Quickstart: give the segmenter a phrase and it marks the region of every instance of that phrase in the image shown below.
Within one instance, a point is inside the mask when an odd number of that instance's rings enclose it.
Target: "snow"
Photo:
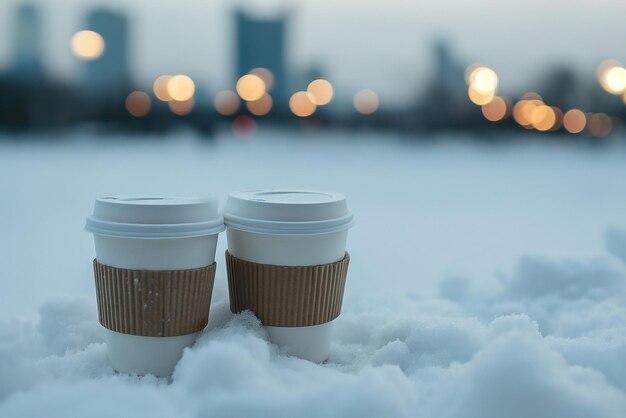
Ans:
[[[254,138],[239,141],[223,133],[215,143],[203,143],[185,133],[155,143],[124,138],[87,138],[76,133],[60,143],[19,141],[0,143],[0,231],[1,299],[0,308],[0,416],[134,416],[307,417],[322,416],[474,418],[505,417],[624,417],[626,403],[626,154],[619,144],[603,149],[543,143],[531,136],[505,146],[486,147],[464,138],[419,146],[390,136],[312,132],[296,134],[263,130]],[[335,190],[345,193],[358,223],[350,233],[351,264],[342,315],[338,320],[329,363],[318,365],[282,355],[253,315],[229,313],[224,265],[219,265],[208,327],[193,347],[186,350],[171,380],[116,374],[108,364],[102,329],[97,321],[91,264],[94,246],[82,227],[96,196],[110,194],[216,195],[223,200],[229,190],[288,186]],[[225,237],[220,238],[217,261],[226,248]]]

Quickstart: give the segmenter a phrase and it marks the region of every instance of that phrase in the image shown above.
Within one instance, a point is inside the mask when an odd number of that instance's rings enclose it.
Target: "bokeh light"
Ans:
[[[536,93],[527,93],[515,105],[513,109],[513,118],[518,124],[528,129],[535,128],[542,131],[546,131],[554,128],[557,122],[557,115],[554,109],[546,105]]]
[[[265,83],[262,78],[257,75],[252,74],[248,74],[241,77],[237,82],[236,86],[236,90],[240,97],[244,100],[248,101],[252,101],[259,100],[266,92],[266,87]]]
[[[588,114],[587,117],[587,126],[586,126],[588,133],[595,137],[602,138],[607,136],[611,133],[612,127],[612,122],[611,118],[607,115],[603,113],[596,113],[594,114]]]
[[[557,131],[563,127],[563,120],[564,116],[563,111],[559,108],[555,106],[551,107],[553,111],[555,116],[555,120],[552,127],[551,126],[550,131]]]
[[[480,68],[484,68],[484,65],[479,63],[473,63],[468,66],[465,70],[464,75],[465,81],[468,86],[471,84],[471,80],[475,71]]]
[[[579,133],[583,131],[586,125],[586,116],[581,110],[577,109],[571,109],[564,114],[563,121],[563,125],[566,131],[570,133],[575,134]]]
[[[357,112],[364,114],[370,114],[375,113],[379,106],[379,102],[378,95],[374,91],[367,89],[360,91],[356,93],[353,100],[353,104]]]
[[[608,87],[612,93],[618,94],[622,94],[626,88],[626,69],[622,67],[615,67],[606,72],[606,82]]]
[[[261,67],[253,69],[248,73],[254,75],[255,75],[262,79],[265,85],[265,89],[267,90],[271,90],[274,84],[274,77],[272,73],[269,69]]]
[[[183,101],[179,101],[173,100],[168,102],[168,105],[171,111],[176,114],[182,116],[189,114],[193,109],[195,105],[195,101],[192,96],[190,99]]]
[[[142,91],[134,91],[129,94],[126,99],[125,103],[127,111],[133,116],[138,117],[142,117],[146,115],[150,112],[152,106],[150,96],[146,93]]]
[[[556,124],[556,115],[553,109],[547,105],[540,99],[528,99],[526,102],[522,110],[524,117],[529,121],[533,128],[543,131],[548,131]],[[539,96],[532,96],[530,95],[526,97],[541,97]]]
[[[172,77],[171,75],[161,75],[154,81],[153,86],[153,91],[156,97],[161,101],[167,102],[173,100],[168,91],[168,84]]]
[[[245,138],[250,136],[254,134],[256,130],[256,121],[252,117],[245,115],[240,115],[235,118],[232,123],[231,128],[234,135],[240,138]]]
[[[515,104],[513,108],[513,117],[516,122],[520,125],[524,127],[528,127],[531,125],[530,121],[526,118],[524,110],[529,100],[522,99]]]
[[[495,96],[488,104],[482,105],[481,109],[484,117],[488,120],[492,122],[500,121],[506,117],[509,106],[504,98],[499,96]]]
[[[477,105],[481,106],[486,105],[494,99],[495,95],[494,91],[487,92],[483,92],[476,89],[471,84],[468,89],[468,96],[471,102]]]
[[[609,93],[618,95],[623,93],[626,89],[626,69],[618,61],[612,60],[607,60],[600,64],[597,71],[598,80],[603,89]]]
[[[268,114],[272,108],[273,102],[272,97],[266,92],[259,100],[246,102],[246,106],[252,115],[261,116]]]
[[[186,102],[192,98],[195,92],[195,85],[193,81],[189,76],[183,75],[175,75],[170,78],[167,83],[167,91],[172,100],[180,102]]]
[[[478,67],[471,72],[469,76],[469,83],[472,88],[478,92],[484,94],[490,93],[494,93],[497,91],[498,83],[498,78],[496,73],[492,69],[485,67]]]
[[[289,102],[289,106],[291,111],[297,116],[302,117],[306,117],[312,115],[315,111],[317,107],[309,98],[307,92],[303,91],[298,91],[291,96]]]
[[[328,104],[332,100],[334,92],[332,84],[328,81],[324,79],[317,79],[308,84],[307,93],[309,96],[310,101],[319,106]]]
[[[535,106],[532,110],[530,120],[534,128],[540,131],[547,131],[553,128],[556,122],[556,115],[552,107],[543,104]]]
[[[240,107],[240,101],[239,97],[235,92],[228,90],[219,92],[214,99],[214,106],[217,112],[223,115],[228,116],[232,115],[238,111]]]
[[[99,33],[89,30],[83,30],[76,33],[72,36],[70,46],[74,55],[80,59],[87,60],[94,60],[100,57],[104,53],[105,47],[105,42],[103,38]]]

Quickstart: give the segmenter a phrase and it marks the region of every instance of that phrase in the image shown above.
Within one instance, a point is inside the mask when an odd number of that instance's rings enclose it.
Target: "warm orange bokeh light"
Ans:
[[[556,122],[556,114],[554,110],[549,106],[543,104],[533,107],[531,115],[531,120],[533,127],[540,131],[547,131],[553,128]]]
[[[318,79],[313,81],[308,85],[307,89],[307,93],[309,96],[310,101],[317,105],[326,105],[332,100],[334,92],[331,84],[329,81],[322,79]]]
[[[529,101],[522,99],[515,104],[513,108],[513,117],[516,122],[523,127],[527,127],[531,124],[524,114],[524,110],[526,106]]]
[[[469,86],[471,84],[473,75],[476,70],[484,67],[484,65],[479,63],[475,63],[471,64],[465,69],[464,76],[466,83]]]
[[[246,102],[246,105],[249,111],[254,115],[258,116],[262,116],[268,114],[272,108],[273,102],[272,97],[266,92],[259,100]]]
[[[535,128],[541,131],[546,131],[554,128],[560,123],[557,119],[557,113],[555,108],[545,105],[538,94],[534,93],[527,93],[517,102],[513,108],[513,117],[516,122],[527,129]],[[561,113],[559,109],[558,116]]]
[[[312,115],[315,111],[317,107],[314,103],[310,101],[308,94],[304,91],[299,91],[292,95],[289,101],[289,106],[291,111],[297,116],[302,117],[306,117]]]
[[[236,86],[236,90],[240,97],[244,100],[249,101],[253,101],[258,100],[264,95],[266,91],[266,87],[265,83],[262,78],[257,75],[252,74],[248,74],[241,77],[237,82]]]
[[[261,78],[263,81],[265,85],[265,90],[269,90],[273,87],[274,81],[274,77],[271,71],[266,68],[261,67],[253,69],[248,73],[254,75],[255,75]]]
[[[228,116],[232,115],[238,111],[240,107],[240,100],[236,93],[230,90],[222,91],[215,96],[214,102],[214,106],[217,112],[223,115]]]
[[[185,75],[176,75],[171,77],[167,83],[167,91],[169,95],[173,100],[181,102],[185,102],[191,99],[195,92],[195,85],[192,79]]]
[[[71,48],[73,54],[80,59],[87,60],[94,60],[100,57],[104,53],[105,47],[105,42],[103,38],[99,33],[89,30],[84,30],[75,33],[72,37],[70,44]]]
[[[172,76],[170,75],[161,75],[154,81],[153,86],[153,91],[156,97],[161,101],[167,102],[173,100],[168,91],[168,84]]]
[[[545,105],[541,100],[537,99],[529,99],[531,100],[526,100],[521,110],[524,117],[533,127],[535,123],[540,122],[546,109],[542,109],[542,111],[535,113],[535,111],[538,107],[545,106]]]
[[[612,94],[622,94],[626,89],[626,69],[618,61],[612,60],[607,60],[600,64],[597,71],[597,75],[598,81],[604,90]]]
[[[614,94],[622,94],[626,88],[626,69],[622,67],[614,67],[607,71],[606,76],[606,84],[610,92]]]
[[[375,92],[371,90],[366,89],[360,91],[356,93],[353,100],[353,104],[357,112],[367,115],[376,112],[379,106],[379,101],[378,96]]]
[[[499,96],[495,96],[491,102],[481,107],[482,112],[485,118],[490,121],[493,122],[499,121],[506,117],[508,108],[507,103],[503,98]]]
[[[468,96],[471,102],[477,105],[481,106],[486,105],[493,100],[495,96],[495,92],[491,91],[492,92],[482,92],[474,88],[471,84],[468,89]]]
[[[127,96],[125,103],[127,111],[133,116],[138,117],[142,117],[146,115],[150,112],[151,108],[151,100],[148,94],[142,91],[134,91]]]
[[[574,134],[582,132],[586,125],[586,117],[584,113],[580,110],[576,109],[571,109],[564,114],[563,121],[564,129],[570,133]]]
[[[481,94],[495,93],[497,91],[498,83],[498,79],[497,75],[494,71],[489,68],[485,67],[478,67],[471,72],[469,76],[469,83],[472,88],[477,92]]]
[[[185,101],[179,101],[173,100],[167,103],[171,111],[176,114],[182,116],[189,114],[193,109],[195,105],[195,101],[193,97]]]

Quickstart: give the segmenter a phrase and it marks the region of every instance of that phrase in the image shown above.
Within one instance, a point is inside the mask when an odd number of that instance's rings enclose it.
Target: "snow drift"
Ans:
[[[451,278],[440,283],[440,297],[392,299],[384,296],[364,298],[345,306],[338,323],[330,361],[323,366],[284,356],[277,347],[270,344],[262,327],[251,313],[236,315],[229,313],[226,288],[218,288],[214,297],[209,327],[193,347],[186,350],[171,380],[116,374],[107,363],[105,347],[92,300],[53,300],[39,309],[39,322],[8,320],[0,325],[0,416],[103,416],[193,417],[198,416],[242,417],[258,416],[277,417],[384,417],[493,418],[500,417],[623,417],[626,406],[626,303],[626,233],[612,229],[607,234],[607,247],[615,258],[558,261],[534,257],[523,257],[512,273],[498,277],[499,286],[486,292],[469,279]]]

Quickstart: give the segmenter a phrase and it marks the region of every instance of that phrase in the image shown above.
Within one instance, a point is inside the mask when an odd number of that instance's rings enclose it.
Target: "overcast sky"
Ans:
[[[533,80],[544,68],[560,63],[572,65],[585,77],[592,77],[596,67],[602,60],[612,57],[626,62],[626,23],[626,3],[615,0],[527,0],[523,1],[493,0],[443,0],[431,1],[389,0],[374,2],[358,0],[273,1],[183,0],[110,0],[104,1],[80,0],[31,0],[42,8],[45,60],[51,72],[69,78],[76,74],[79,65],[69,52],[69,40],[73,32],[84,27],[84,16],[91,7],[103,4],[112,9],[124,11],[131,17],[132,70],[137,80],[148,85],[160,73],[187,73],[214,90],[229,87],[232,64],[231,44],[233,29],[233,11],[238,5],[262,14],[270,15],[281,10],[290,10],[288,59],[294,68],[302,68],[313,62],[322,63],[327,75],[335,83],[338,95],[349,95],[359,88],[371,88],[379,92],[383,101],[405,100],[423,87],[431,72],[431,46],[433,39],[443,36],[449,39],[460,61],[468,63],[478,61],[489,65],[499,73],[502,93],[534,88]],[[11,21],[17,0],[3,0],[0,4],[0,65],[4,67],[10,63],[11,43]]]

